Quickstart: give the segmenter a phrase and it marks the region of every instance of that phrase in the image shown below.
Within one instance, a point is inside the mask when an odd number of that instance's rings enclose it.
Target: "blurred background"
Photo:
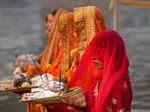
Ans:
[[[50,0],[0,0],[0,80],[7,80],[13,78],[12,73],[12,69],[15,59],[15,55],[20,54],[27,53],[40,54],[44,48],[46,44],[47,38],[45,33],[44,20],[45,16],[51,11],[58,8],[61,8],[72,11],[74,7],[85,6],[90,5],[94,5],[101,9],[106,21],[108,29],[113,29],[112,25],[113,19],[112,13],[107,11],[109,0]],[[120,5],[119,8],[120,17],[119,22],[120,29],[119,32],[125,41],[126,46],[129,59],[131,64],[130,67],[130,73],[132,82],[132,86],[134,94],[134,98],[132,104],[132,112],[149,112],[150,110],[150,69],[149,71],[150,65],[150,51],[149,53],[150,45],[150,8],[138,6]],[[8,112],[12,111],[17,112],[25,112],[26,110],[25,105],[17,103],[16,95],[11,93],[0,92],[0,112]]]

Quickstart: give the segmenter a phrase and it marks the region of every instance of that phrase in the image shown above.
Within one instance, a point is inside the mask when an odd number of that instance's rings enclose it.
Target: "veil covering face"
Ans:
[[[93,108],[94,112],[104,112],[105,108],[104,110],[105,105],[108,101],[113,89],[116,85],[118,81],[122,79],[125,80],[129,80],[128,71],[129,63],[126,52],[125,46],[123,41],[119,34],[116,32],[111,30],[107,30],[97,34],[91,42],[86,50],[83,55],[71,79],[68,83],[69,88],[70,87],[76,87],[81,86],[83,89],[86,95],[88,104],[88,108]],[[98,90],[98,95],[95,101],[94,100],[93,94],[94,92],[94,88],[97,82],[101,77],[102,79],[100,86]],[[98,60],[102,62],[104,62],[104,68],[103,70],[99,70],[96,66],[92,60],[92,58],[96,58]]]

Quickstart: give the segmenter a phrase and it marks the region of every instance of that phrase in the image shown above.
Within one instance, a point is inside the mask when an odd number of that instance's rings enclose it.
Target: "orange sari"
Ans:
[[[60,39],[60,33],[58,31],[58,27],[59,23],[58,23],[60,15],[65,12],[64,10],[60,9],[57,12],[56,17],[55,15],[54,21],[50,34],[48,36],[48,40],[45,50],[41,53],[40,58],[40,63],[45,66],[50,63],[52,63],[59,68],[60,61],[58,60],[57,59],[60,59],[62,56],[62,47]],[[28,104],[27,107],[27,112],[46,112],[46,111],[45,107],[41,104]],[[56,70],[54,71],[56,75],[59,75],[58,70]],[[54,57],[56,57],[56,61],[54,58]],[[55,51],[60,51],[58,52]]]
[[[106,27],[102,13],[94,6],[89,6],[87,7],[83,7],[75,8],[73,12],[68,12],[61,9],[57,11],[51,31],[48,37],[48,41],[44,51],[41,53],[40,58],[40,63],[45,66],[46,66],[51,63],[54,68],[53,74],[57,77],[61,74],[59,73],[65,74],[70,77],[76,67],[76,64],[80,59],[85,50],[90,42],[93,38],[95,34],[102,31],[106,29]],[[42,104],[28,104],[28,107],[27,112],[45,112],[47,111]]]

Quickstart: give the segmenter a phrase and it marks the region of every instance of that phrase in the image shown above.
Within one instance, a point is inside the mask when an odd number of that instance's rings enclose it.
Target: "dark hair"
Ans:
[[[52,15],[55,16],[58,10],[59,9],[55,9],[52,11]]]
[[[48,16],[46,16],[45,19],[45,21],[48,21]]]
[[[59,9],[55,9],[50,13],[54,16],[55,16],[58,10]],[[48,20],[48,16],[45,16],[45,22],[49,21]]]

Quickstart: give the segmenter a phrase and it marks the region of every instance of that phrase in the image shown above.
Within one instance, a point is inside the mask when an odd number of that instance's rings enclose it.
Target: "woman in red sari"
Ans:
[[[123,40],[117,32],[110,30],[106,31],[104,31],[96,35],[89,45],[81,59],[73,75],[72,79],[68,82],[68,86],[70,87],[74,87],[81,86],[84,90],[86,97],[88,105],[86,109],[84,110],[79,110],[74,108],[70,108],[68,111],[68,107],[63,105],[55,105],[51,111],[49,109],[49,112],[61,112],[130,112],[131,110],[132,92],[131,88],[129,75],[128,71],[129,63],[127,56],[126,51]],[[99,85],[99,83],[101,79],[101,83]]]

